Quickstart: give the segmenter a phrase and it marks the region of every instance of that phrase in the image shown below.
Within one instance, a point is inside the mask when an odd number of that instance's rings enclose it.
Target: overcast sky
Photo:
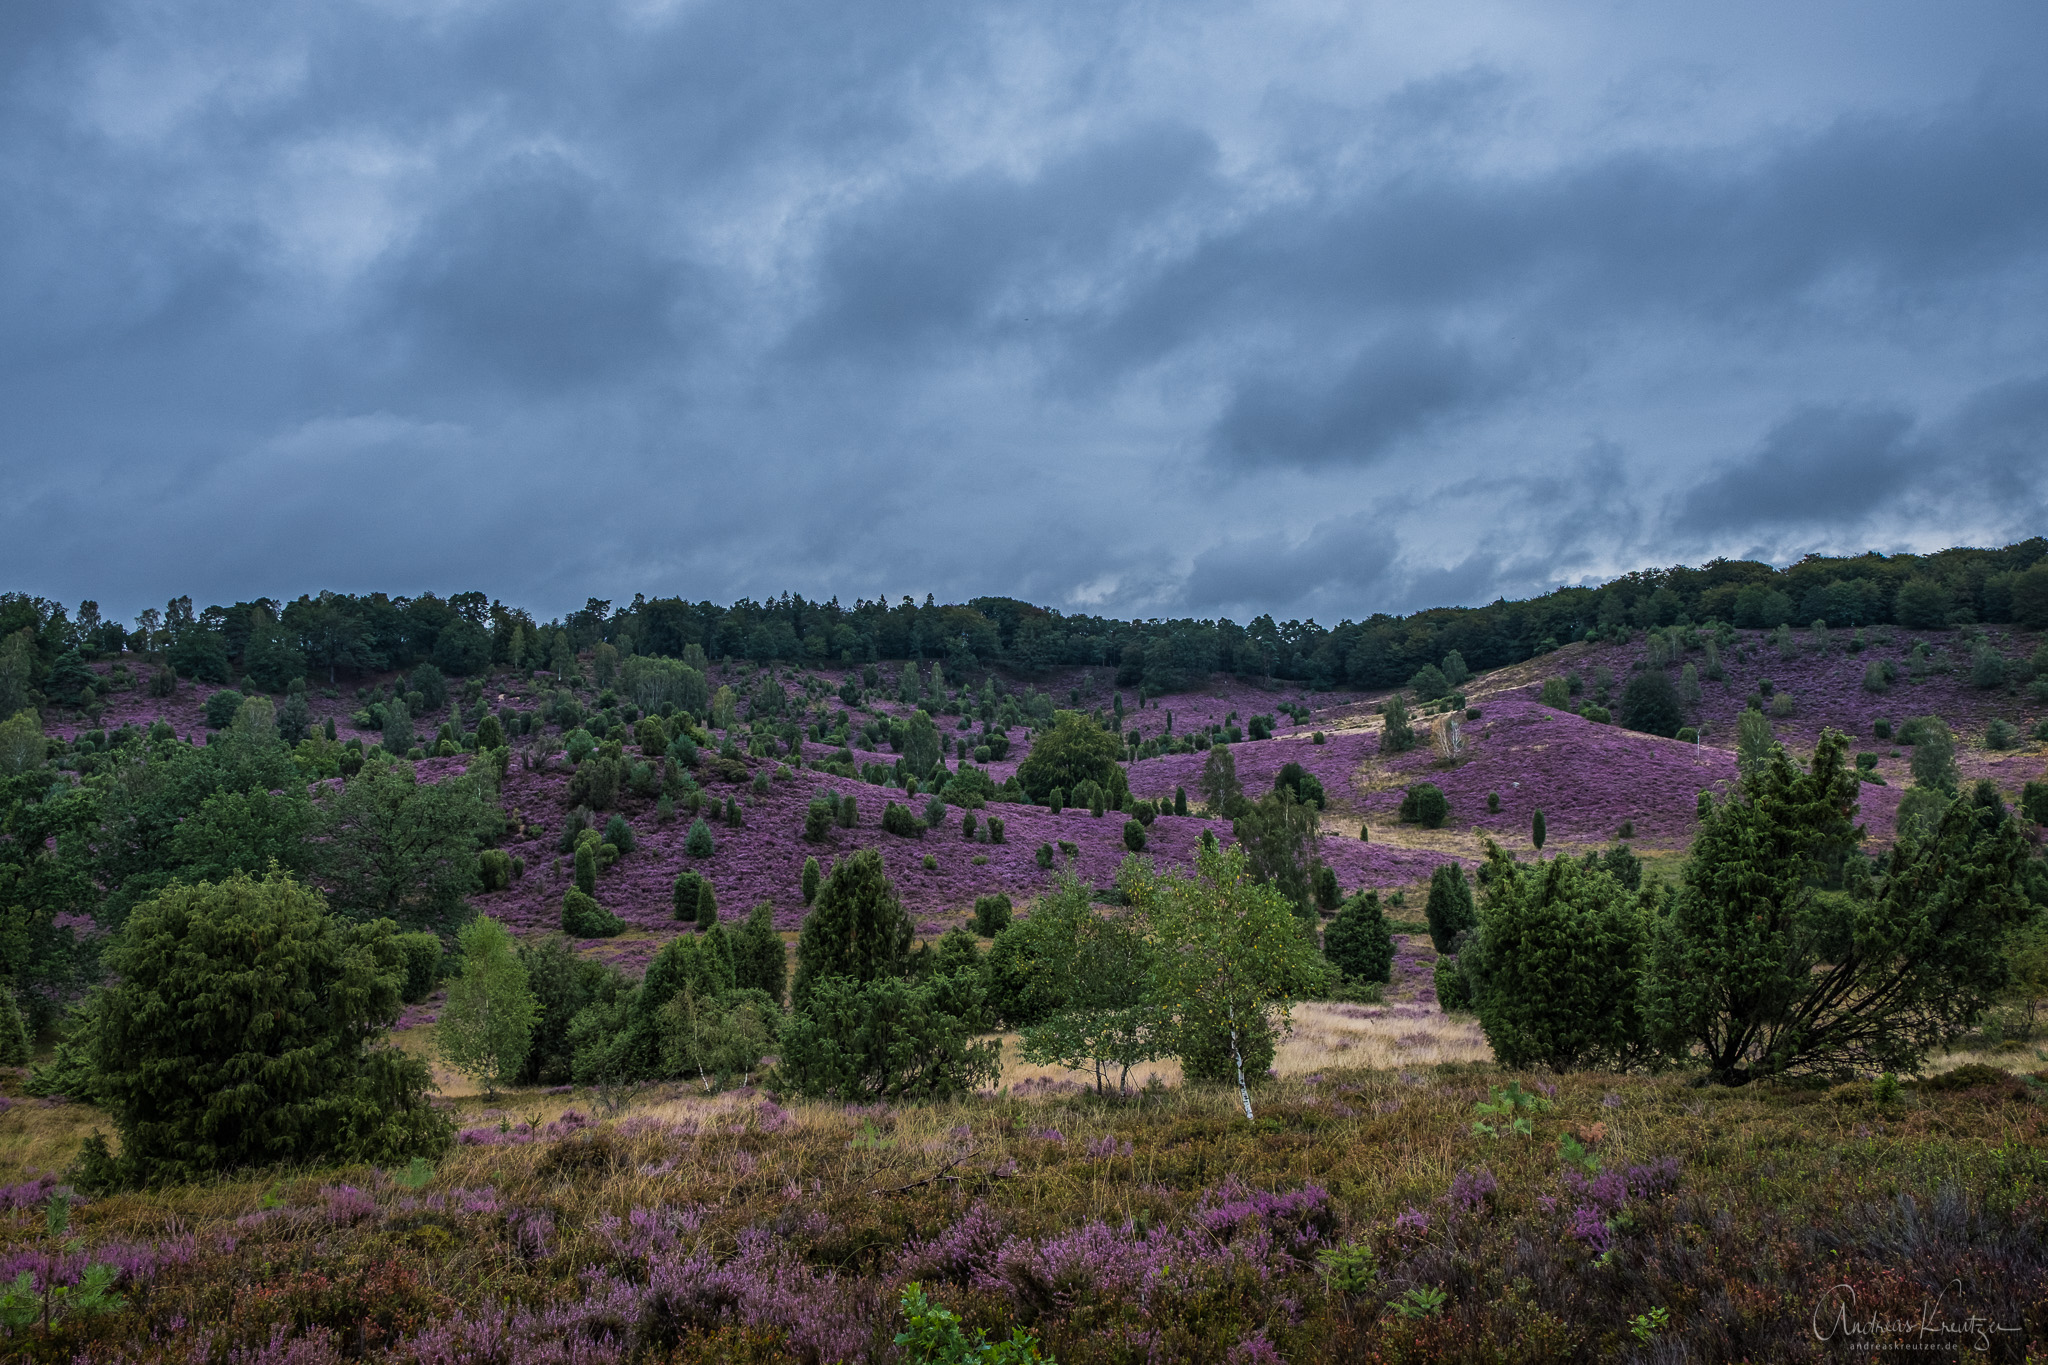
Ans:
[[[1649,564],[2005,542],[2048,527],[2048,5],[2017,3],[1116,3],[792,3],[7,0],[0,21],[0,586],[133,612],[181,592],[203,602],[317,590],[482,591],[553,615],[593,596],[1012,594],[1068,609],[1127,615],[1352,616],[1517,595]]]

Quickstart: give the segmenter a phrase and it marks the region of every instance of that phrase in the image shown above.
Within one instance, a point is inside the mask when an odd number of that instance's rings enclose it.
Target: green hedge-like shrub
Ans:
[[[1404,823],[1415,823],[1431,829],[1440,828],[1449,813],[1449,803],[1443,792],[1432,783],[1424,782],[1411,785],[1406,790],[1399,809],[1399,818]]]
[[[562,929],[572,937],[582,939],[614,937],[625,929],[624,922],[599,905],[594,898],[580,890],[572,887],[563,894]]]

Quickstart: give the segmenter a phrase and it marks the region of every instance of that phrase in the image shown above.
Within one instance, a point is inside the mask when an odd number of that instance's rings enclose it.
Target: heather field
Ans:
[[[62,1024],[41,1019],[33,1071],[0,1067],[0,1340],[21,1359],[291,1365],[362,1359],[404,1362],[843,1361],[1054,1359],[1065,1362],[1825,1361],[1902,1349],[2035,1361],[2048,1334],[2048,1059],[2035,1018],[2048,967],[1948,1030],[1903,1077],[1869,1066],[1725,1085],[1624,1039],[1534,1066],[1531,1041],[1471,1005],[1474,878],[1497,846],[1535,878],[1599,853],[1599,884],[1663,913],[1713,810],[1743,797],[1742,714],[1802,765],[1844,731],[1866,868],[1884,868],[1915,762],[1903,722],[1931,714],[1954,731],[1953,784],[2038,813],[2048,765],[2034,631],[1721,631],[1712,648],[1615,629],[1459,680],[1452,696],[1207,673],[1168,689],[1116,685],[1114,667],[924,669],[702,661],[703,708],[640,734],[642,715],[588,653],[456,679],[400,731],[376,723],[423,675],[372,671],[302,688],[306,743],[270,752],[269,798],[304,780],[318,805],[338,803],[392,733],[411,736],[413,790],[484,801],[479,840],[503,857],[457,890],[536,974],[585,884],[599,913],[559,951],[607,971],[552,1028],[554,1061],[496,1073],[457,1061],[476,1016],[452,930],[426,940],[425,978],[366,1034],[408,1060],[453,1144],[413,1161],[295,1162],[125,1190],[84,1163],[82,1142],[112,1128],[113,1110],[63,1092]],[[1361,978],[1319,968],[1291,1011],[1244,1079],[1163,1045],[1099,1075],[1032,1032],[1064,1016],[1029,995],[1041,952],[1082,907],[1101,933],[1158,878],[1257,853],[1278,780],[1297,769],[1321,787],[1290,937],[1333,964],[1354,921],[1388,953]],[[730,1067],[672,1052],[679,1031],[736,1027],[727,1015],[661,1014],[670,1050],[633,1072],[598,1067],[606,1032],[651,1028],[631,1002],[708,951],[753,954],[733,990],[766,980],[785,1031],[804,1018],[799,943],[839,870],[863,868],[903,912],[902,970],[978,981],[949,1056],[962,1082],[848,1096],[789,1063],[793,1035],[758,1040]],[[96,660],[96,704],[46,711],[47,760],[83,783],[161,722],[153,752],[247,759],[249,712],[212,682],[151,696],[151,661]],[[1030,800],[1027,762],[1079,730],[1120,755],[1128,809]],[[1029,1337],[1021,1355],[928,1352],[913,1343],[912,1285],[977,1329]],[[1632,679],[1691,668],[1680,734],[1629,728],[1621,703]],[[1528,971],[1534,998],[1580,999],[1607,981],[1573,976],[1604,942],[1588,920],[1564,957]],[[51,920],[67,951],[90,955],[116,939],[91,912]],[[928,994],[840,1049],[933,1027]],[[926,819],[933,787],[974,768],[976,795]],[[1225,752],[1239,784],[1227,818],[1203,797]],[[1129,1007],[1142,967],[1087,987]],[[920,726],[944,762],[906,783]],[[1402,817],[1424,783],[1442,794],[1441,820]],[[1409,709],[1413,746],[1388,737],[1396,697]],[[237,805],[226,839],[259,838]],[[1007,896],[1009,928],[976,921]],[[594,763],[615,773],[591,810]]]

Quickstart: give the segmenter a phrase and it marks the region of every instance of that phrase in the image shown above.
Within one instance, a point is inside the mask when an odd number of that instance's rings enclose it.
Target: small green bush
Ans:
[[[1050,870],[1054,865],[1054,849],[1050,842],[1040,844],[1034,855],[1036,864],[1041,870]]]
[[[1443,792],[1432,783],[1424,782],[1411,785],[1407,788],[1399,809],[1399,817],[1403,823],[1414,823],[1430,829],[1440,828],[1449,814],[1449,803]]]
[[[2009,750],[2018,746],[2021,737],[2019,729],[2004,718],[1994,718],[1987,723],[1984,736],[1984,745],[1988,750]]]
[[[483,891],[487,893],[501,891],[508,887],[512,879],[512,861],[509,855],[499,849],[485,849],[478,854],[478,877]]]
[[[881,822],[884,832],[904,838],[923,838],[926,827],[908,807],[889,800],[885,805]]]
[[[1133,853],[1142,852],[1147,842],[1147,832],[1144,824],[1134,818],[1125,822],[1122,834],[1123,841],[1127,849]]]
[[[573,887],[564,892],[562,919],[562,929],[571,937],[581,939],[614,937],[625,929],[624,922],[603,908],[587,893]]]
[[[688,855],[695,858],[709,858],[715,853],[715,840],[709,825],[700,817],[694,822],[685,840],[685,850]]]
[[[1488,793],[1487,802],[1488,814],[1498,814],[1501,806],[1500,794],[1496,791]]]
[[[613,814],[608,821],[604,833],[603,840],[617,848],[621,854],[632,852],[636,845],[635,835],[630,825],[621,814]]]
[[[697,872],[685,870],[677,875],[672,886],[672,900],[674,917],[677,921],[695,922],[699,895],[704,879]]]
[[[983,937],[992,938],[1011,925],[1014,907],[1009,897],[1001,892],[978,897],[974,904],[974,926],[976,933]],[[1043,851],[1047,854],[1046,863],[1050,863],[1050,847],[1042,846]]]
[[[244,698],[243,694],[232,689],[223,689],[212,694],[205,703],[204,714],[206,727],[213,730],[225,729],[233,722]]]

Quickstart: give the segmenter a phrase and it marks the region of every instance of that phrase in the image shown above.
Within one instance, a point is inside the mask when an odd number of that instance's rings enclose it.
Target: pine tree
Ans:
[[[784,941],[775,929],[773,906],[766,902],[755,905],[733,938],[736,985],[743,989],[753,989],[763,991],[779,1006],[783,1001],[787,985],[787,955]]]
[[[861,983],[897,973],[906,961],[914,934],[911,922],[900,903],[877,850],[865,849],[838,863],[822,884],[812,913],[805,920],[799,935],[793,1002],[801,1010],[818,982],[830,977],[845,977]]]
[[[1477,921],[1472,891],[1462,868],[1455,864],[1444,864],[1433,870],[1425,913],[1432,944],[1439,954],[1454,953],[1457,936],[1475,927]]]
[[[1362,891],[1347,899],[1324,933],[1324,955],[1350,980],[1365,982],[1390,982],[1395,952],[1392,934],[1376,891]]]
[[[328,914],[319,894],[275,872],[260,881],[239,875],[218,883],[174,886],[134,909],[103,957],[111,980],[92,1008],[86,1033],[97,1095],[108,1107],[121,1140],[120,1179],[147,1184],[189,1183],[235,1167],[283,1162],[392,1162],[437,1155],[453,1141],[450,1126],[425,1101],[431,1078],[423,1061],[372,1043],[398,1018],[404,962],[389,921],[352,924]]]
[[[708,932],[719,924],[719,917],[715,891],[711,881],[706,877],[700,883],[696,913],[696,922],[699,932]]]
[[[1546,823],[1545,816],[1542,810],[1538,809],[1533,814],[1531,835],[1533,847],[1540,852],[1546,841]]]
[[[808,906],[814,903],[821,880],[821,871],[817,858],[813,856],[807,858],[803,866],[801,876],[801,891],[803,903]]]

